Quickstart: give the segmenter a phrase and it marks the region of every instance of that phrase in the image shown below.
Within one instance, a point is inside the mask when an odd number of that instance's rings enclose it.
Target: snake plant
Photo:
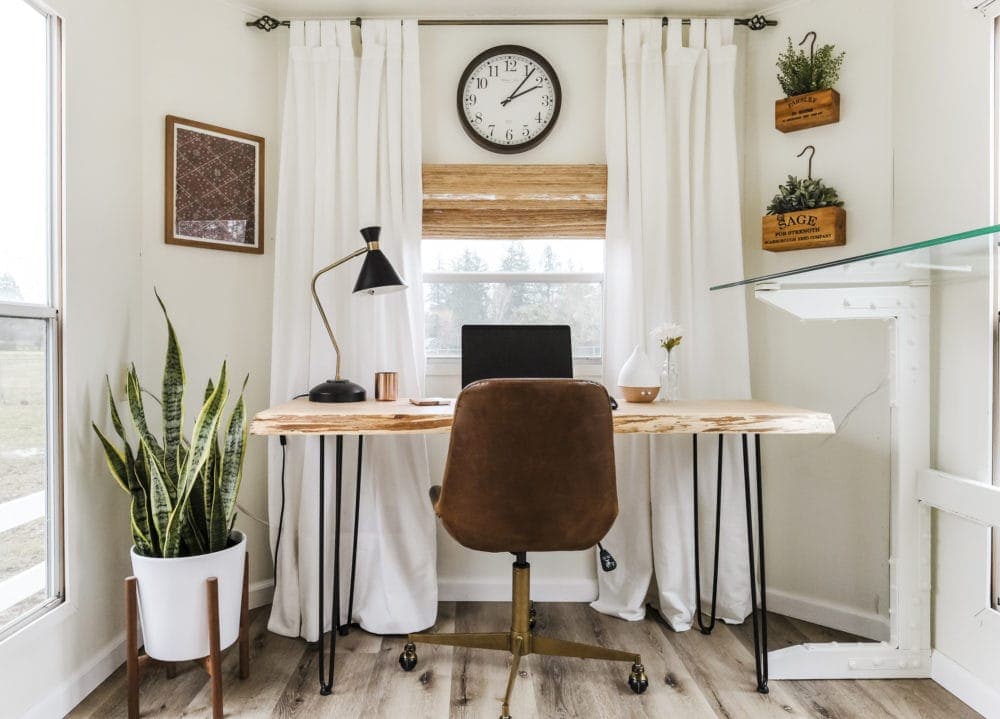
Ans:
[[[134,364],[128,369],[126,384],[127,405],[135,442],[134,450],[113,397],[110,382],[106,377],[112,427],[122,446],[117,446],[92,422],[93,428],[101,442],[112,477],[131,498],[131,528],[136,551],[143,556],[171,558],[215,552],[227,548],[235,517],[236,501],[242,477],[247,429],[243,388],[224,430],[221,445],[219,439],[223,410],[229,392],[224,361],[217,382],[209,381],[189,439],[183,435],[183,409],[186,380],[180,345],[163,301],[157,293],[157,298],[166,320],[168,338],[160,399],[141,386]],[[158,437],[149,429],[143,399],[144,394],[154,397],[162,412],[162,437]]]

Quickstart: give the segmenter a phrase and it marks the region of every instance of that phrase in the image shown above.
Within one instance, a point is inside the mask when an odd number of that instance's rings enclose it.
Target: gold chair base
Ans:
[[[408,671],[416,666],[415,643],[419,643],[479,649],[507,651],[513,654],[502,711],[502,719],[509,719],[509,704],[521,657],[530,654],[600,660],[634,662],[628,683],[634,692],[641,693],[649,686],[639,654],[616,650],[594,645],[572,642],[533,633],[533,610],[530,598],[530,564],[515,562],[513,568],[512,613],[511,628],[509,632],[484,633],[456,633],[448,634],[420,633],[408,635],[408,642],[400,659],[401,666]]]

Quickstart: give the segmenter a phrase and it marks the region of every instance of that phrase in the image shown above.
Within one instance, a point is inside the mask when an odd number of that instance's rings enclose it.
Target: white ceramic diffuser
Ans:
[[[660,389],[659,377],[655,365],[641,348],[637,345],[621,369],[618,378],[618,384],[624,399],[629,402],[652,402],[658,394]]]

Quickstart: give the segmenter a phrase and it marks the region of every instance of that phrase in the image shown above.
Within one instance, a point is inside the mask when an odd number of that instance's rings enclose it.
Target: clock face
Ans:
[[[551,130],[558,116],[561,103],[561,91],[558,79],[550,64],[540,55],[524,47],[508,45],[493,48],[482,53],[470,63],[463,74],[458,87],[458,108],[463,127],[471,138],[480,145],[495,152],[512,153],[522,152],[538,144]]]

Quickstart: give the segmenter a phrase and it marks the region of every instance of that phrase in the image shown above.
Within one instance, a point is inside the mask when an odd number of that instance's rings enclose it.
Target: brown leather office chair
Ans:
[[[411,634],[399,660],[403,670],[410,671],[417,665],[415,642],[508,651],[513,657],[500,719],[509,719],[509,701],[522,655],[535,654],[633,662],[628,684],[637,694],[649,686],[639,654],[534,635],[527,552],[587,550],[595,546],[606,534],[618,514],[611,414],[608,394],[602,385],[582,380],[492,379],[471,383],[457,399],[443,484],[430,490],[434,508],[448,532],[463,546],[482,551],[514,553],[512,619],[509,632],[460,634]]]

